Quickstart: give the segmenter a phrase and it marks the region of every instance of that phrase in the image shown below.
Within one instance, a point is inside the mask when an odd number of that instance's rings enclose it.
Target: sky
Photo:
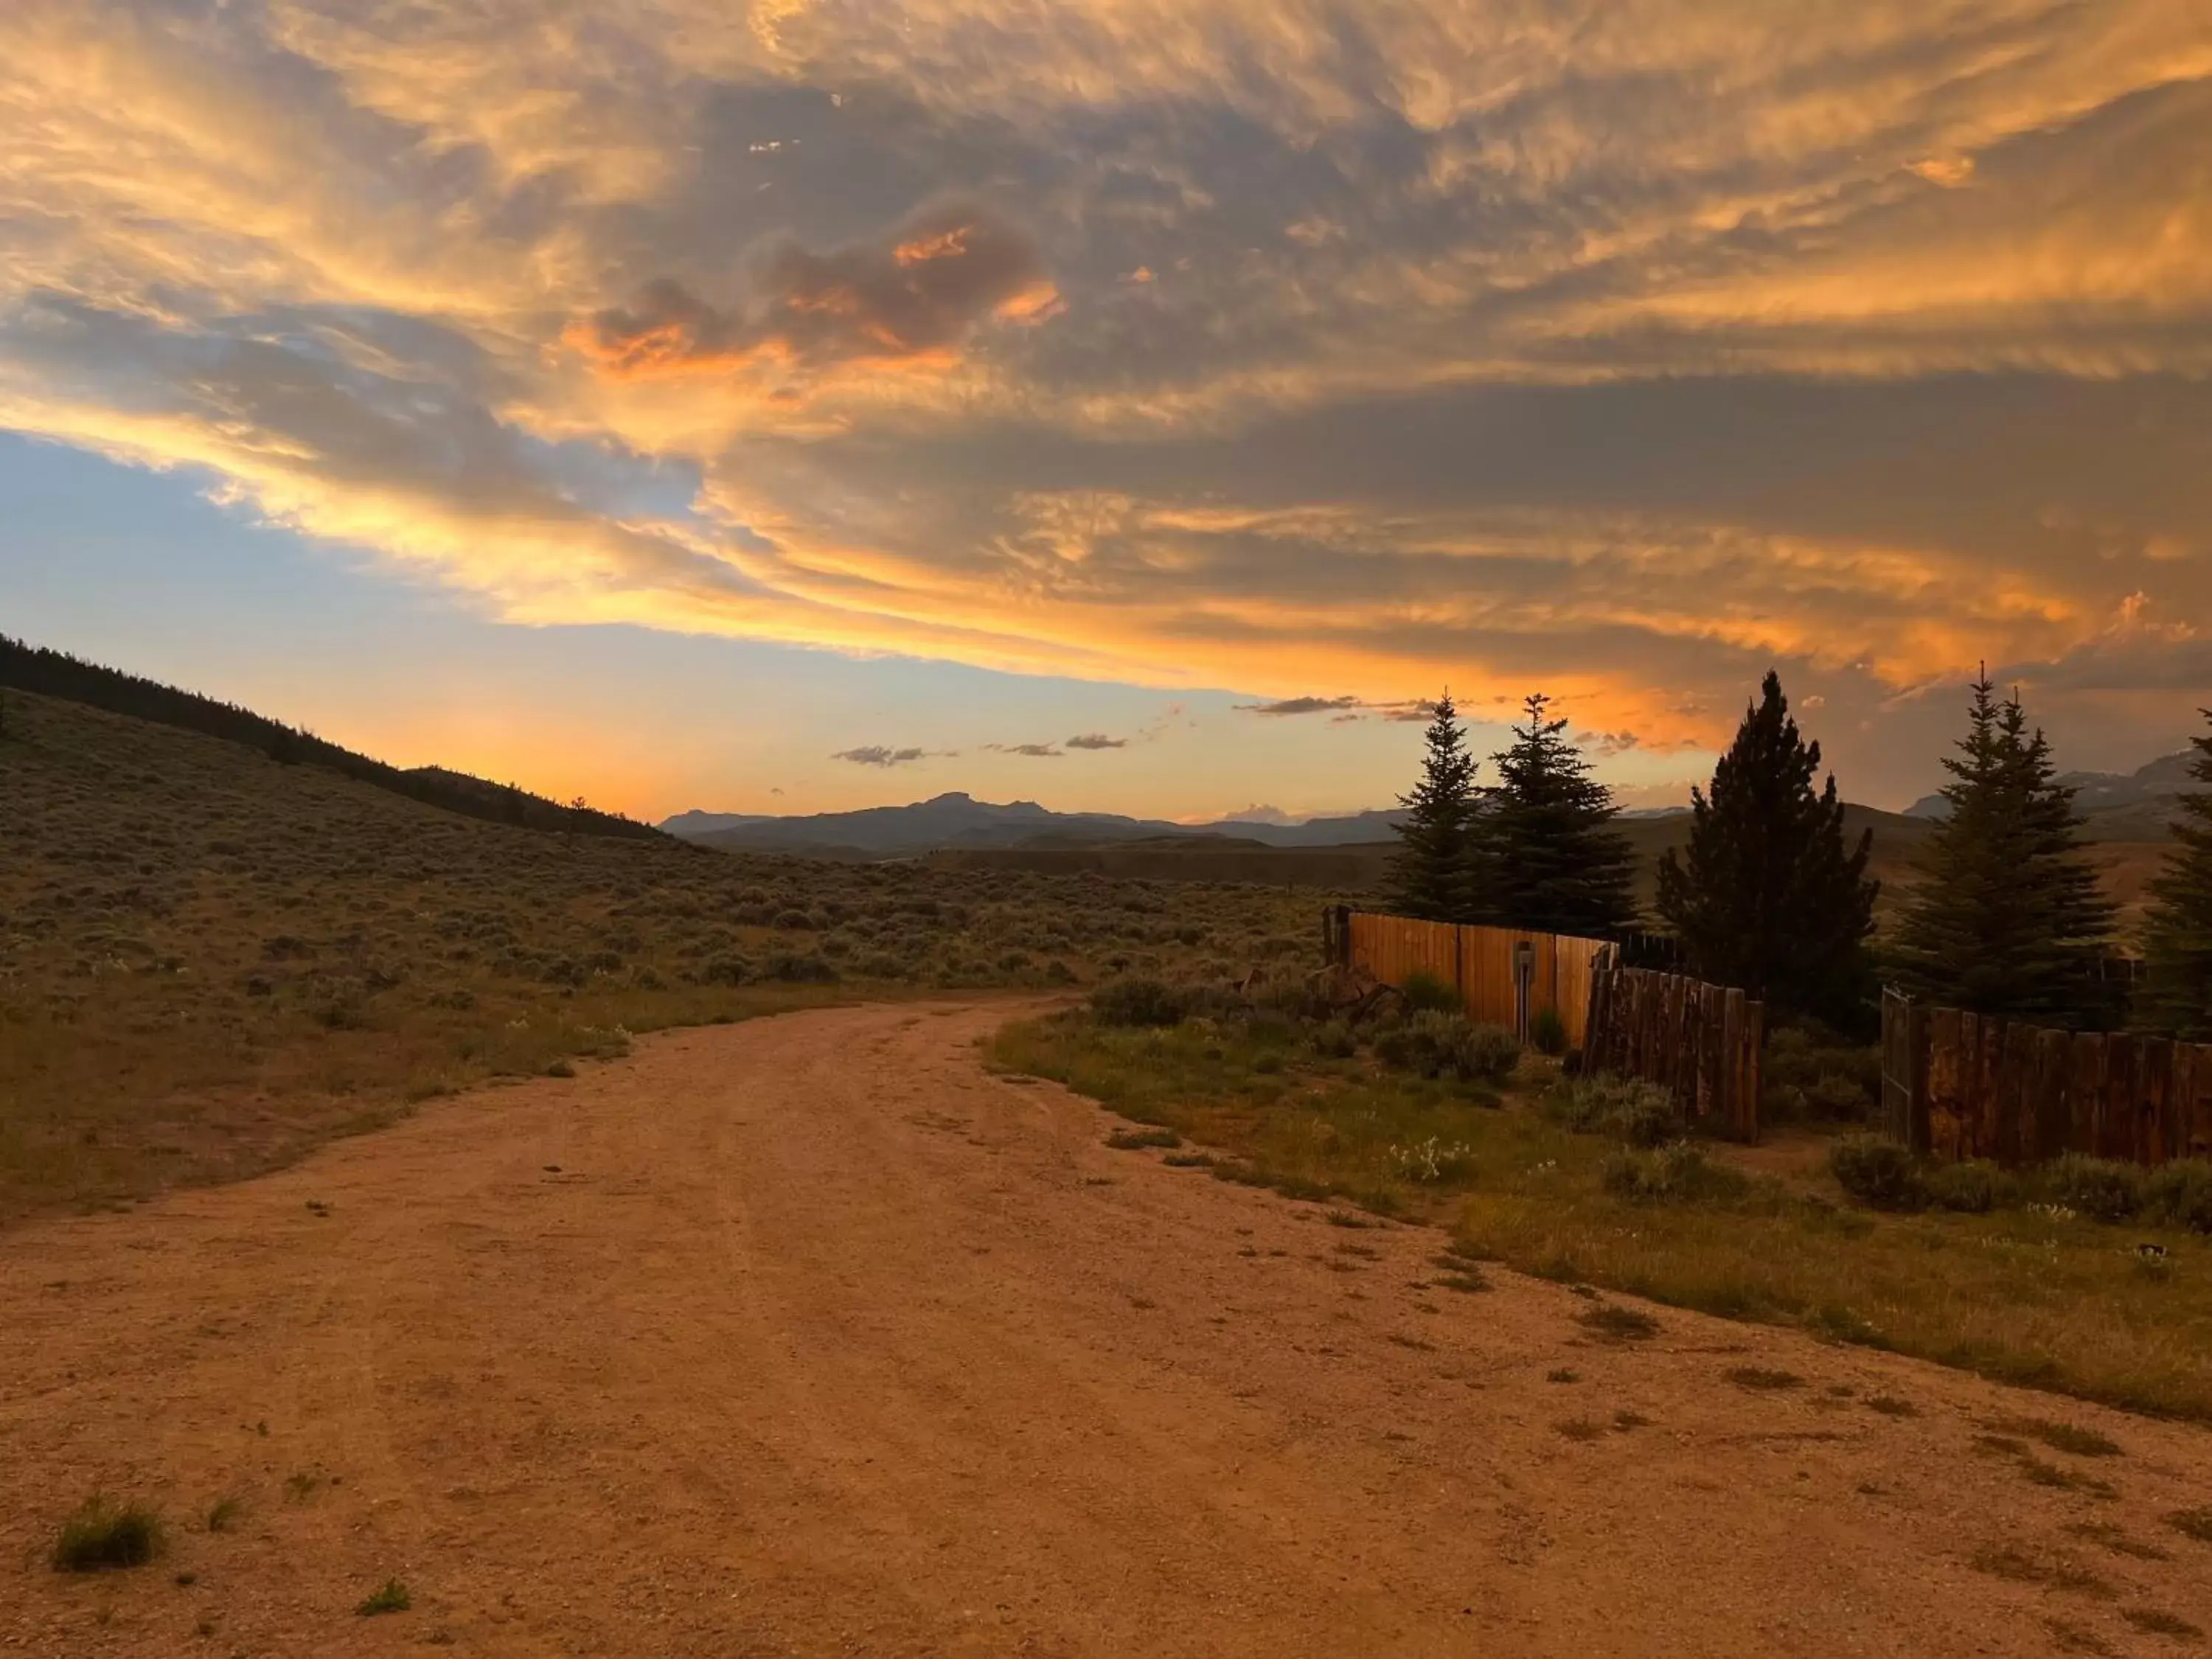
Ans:
[[[436,761],[635,813],[830,811],[946,791],[1178,818],[1381,805],[1411,781],[1421,702],[1449,686],[1487,750],[1524,694],[1547,691],[1630,805],[1673,800],[1704,775],[1770,665],[1853,799],[1897,806],[1934,787],[1978,664],[2019,690],[2069,766],[2125,769],[2181,744],[2212,687],[2212,9],[2199,0],[13,0],[0,10],[0,630],[232,698],[405,764]]]

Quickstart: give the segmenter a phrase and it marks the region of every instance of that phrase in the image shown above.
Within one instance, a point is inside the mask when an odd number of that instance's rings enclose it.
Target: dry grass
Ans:
[[[1976,1571],[2014,1582],[2028,1583],[2101,1599],[2111,1599],[2118,1594],[2112,1586],[2096,1574],[2071,1562],[2042,1558],[2010,1547],[1986,1548],[1978,1553],[1970,1563]]]
[[[1800,1388],[1803,1381],[1802,1377],[1786,1370],[1746,1366],[1733,1368],[1727,1374],[1729,1380],[1741,1388],[1753,1391],[1774,1392],[1791,1390]]]
[[[1058,1079],[1139,1122],[1167,1127],[1221,1153],[1217,1176],[1454,1227],[1468,1253],[1571,1285],[1592,1285],[1733,1318],[1796,1326],[1826,1339],[1898,1350],[1994,1377],[2140,1410],[2212,1420],[2212,1241],[2179,1231],[2014,1209],[1987,1214],[1880,1215],[1842,1207],[1762,1178],[1730,1194],[1638,1203],[1607,1190],[1602,1176],[1613,1140],[1571,1130],[1541,1106],[1542,1074],[1512,1086],[1502,1110],[1493,1091],[1389,1073],[1367,1056],[1323,1054],[1315,1031],[1226,1018],[1154,1031],[1107,1030],[1073,1015],[1009,1027],[994,1046],[999,1066]],[[1462,1149],[1438,1180],[1425,1179],[1407,1150],[1432,1143]],[[2101,1483],[2036,1458],[2021,1464],[2026,1477],[2090,1491]],[[2173,1270],[2154,1279],[2136,1270],[2135,1246],[2148,1238],[2164,1245]],[[2062,1424],[2046,1443],[2075,1456],[2096,1455]],[[1870,1409],[1906,1416],[1911,1404],[1882,1397]]]
[[[240,1176],[281,1164],[331,1136],[374,1130],[433,1098],[494,1079],[559,1075],[625,1053],[633,1035],[678,1024],[723,1022],[839,1000],[943,989],[1038,988],[1206,962],[1298,961],[1311,952],[1313,899],[1272,891],[733,857],[662,840],[634,842],[527,830],[457,817],[314,768],[280,766],[254,750],[61,702],[10,691],[0,763],[0,1222],[52,1207],[97,1208],[180,1184]]]

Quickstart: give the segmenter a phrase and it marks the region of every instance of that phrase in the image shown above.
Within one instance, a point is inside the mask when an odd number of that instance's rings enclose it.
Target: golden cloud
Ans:
[[[671,278],[648,283],[630,307],[605,310],[567,331],[566,341],[607,374],[622,378],[730,373],[764,361],[817,369],[836,365],[948,363],[973,326],[988,316],[1018,321],[1035,318],[1058,297],[1031,238],[974,206],[946,203],[917,214],[885,236],[817,255],[792,239],[781,239],[758,255],[758,276],[737,308],[723,313],[699,300]]]
[[[2208,505],[2179,439],[2204,411],[2175,387],[2212,367],[2212,15],[2169,0],[1721,6],[1706,0],[1407,0],[1348,9],[1332,0],[652,0],[596,10],[535,0],[283,0],[189,13],[135,0],[20,0],[0,10],[0,423],[150,465],[204,471],[224,499],[441,578],[519,622],[609,620],[1083,677],[1394,702],[1449,680],[1479,700],[1545,678],[1589,722],[1653,744],[1711,733],[1746,664],[1778,655],[1899,691],[1976,660],[2106,659],[2116,605],[2184,625],[2212,611],[2200,531]],[[1979,410],[1901,457],[1858,428],[1871,484],[1806,465],[1772,483],[1774,454],[1735,429],[1733,500],[1633,464],[1710,415],[1696,388],[1788,374],[1828,394],[2008,372],[2126,390],[2100,414],[2145,435],[2097,477],[2049,465],[2083,416],[2049,397],[2033,428]],[[1299,410],[1381,420],[1443,387],[1659,387],[1638,431],[1574,429],[1473,506],[1451,494],[1506,419],[1478,411],[1333,471],[1320,451],[1219,477],[1190,469]],[[578,449],[696,474],[693,501],[596,495]],[[1887,519],[1864,498],[1903,478],[1913,503]],[[2186,642],[2138,629],[2137,655]]]

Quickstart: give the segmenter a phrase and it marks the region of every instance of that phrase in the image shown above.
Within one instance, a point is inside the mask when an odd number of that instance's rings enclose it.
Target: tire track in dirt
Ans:
[[[1913,1362],[1662,1309],[1654,1340],[1607,1344],[1577,1322],[1590,1304],[1566,1289],[1495,1271],[1488,1294],[1444,1290],[1426,1230],[1328,1226],[1323,1212],[1103,1146],[1109,1115],[1054,1086],[983,1075],[973,1048],[1015,1005],[831,1010],[653,1038],[629,1062],[462,1097],[266,1179],[0,1237],[0,1650],[62,1654],[390,1652],[429,1639],[477,1655],[2045,1654],[2086,1638],[2118,1652],[2180,1650],[2125,1620],[2132,1609],[2212,1626],[2212,1550],[2163,1526],[2165,1513],[2212,1502],[2212,1435],[2013,1391]],[[62,1514],[94,1488],[154,1498],[176,1524],[235,1492],[250,1507],[234,1534],[181,1526],[161,1568],[100,1580],[57,1576],[42,1559]],[[2038,1486],[1974,1442],[2008,1415],[2057,1418],[2110,1433],[2126,1456],[2057,1462],[2118,1490]],[[353,1604],[395,1574],[416,1594],[408,1614],[356,1619]],[[1726,1380],[1743,1365],[1792,1372],[1799,1385],[1754,1393]],[[1985,1570],[2078,1567],[2072,1588]],[[284,1478],[319,1469],[333,1481],[292,1501]],[[1910,1418],[1870,1411],[1875,1395],[1911,1401]]]

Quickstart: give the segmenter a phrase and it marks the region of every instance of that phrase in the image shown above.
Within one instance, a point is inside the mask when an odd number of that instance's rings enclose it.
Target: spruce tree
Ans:
[[[2147,973],[2143,995],[2147,1024],[2193,1042],[2212,1041],[2212,734],[2192,738],[2191,775],[2208,788],[2183,794],[2165,869],[2151,886],[2152,906],[2146,921]],[[2200,711],[2212,721],[2212,709]]]
[[[1635,923],[1632,850],[1612,824],[1616,810],[1607,788],[1589,777],[1583,753],[1564,736],[1568,721],[1548,717],[1549,698],[1538,693],[1525,700],[1524,723],[1514,727],[1511,746],[1494,757],[1501,782],[1487,796],[1480,843],[1470,848],[1488,890],[1482,895],[1485,919],[1531,931],[1602,936],[1627,932]]]
[[[1817,793],[1814,784],[1822,760],[1819,744],[1802,741],[1776,673],[1767,673],[1758,704],[1748,707],[1731,748],[1718,762],[1710,795],[1693,791],[1693,818],[1684,859],[1670,848],[1658,866],[1657,909],[1682,944],[1690,973],[1709,982],[1742,988],[1767,1004],[1769,1019],[1809,1013],[1840,1028],[1855,1024],[1873,982],[1868,951],[1878,884],[1865,878],[1873,832],[1846,850],[1842,804],[1832,774]]]
[[[2115,915],[2082,851],[2073,790],[2056,781],[2048,743],[2040,729],[2030,732],[2018,696],[2000,703],[1985,673],[1973,686],[1968,732],[1945,763],[1954,780],[1942,792],[1951,808],[1922,850],[1899,931],[1898,958],[1904,988],[1929,1003],[2046,1024],[2094,1028],[2111,1023],[2115,1001],[2100,972]]]
[[[1395,913],[1433,921],[1465,921],[1469,906],[1468,859],[1470,830],[1475,811],[1477,762],[1467,750],[1453,701],[1447,690],[1437,702],[1426,732],[1422,775],[1412,791],[1400,799],[1408,816],[1395,827],[1402,842],[1392,860],[1388,882],[1389,903]]]

